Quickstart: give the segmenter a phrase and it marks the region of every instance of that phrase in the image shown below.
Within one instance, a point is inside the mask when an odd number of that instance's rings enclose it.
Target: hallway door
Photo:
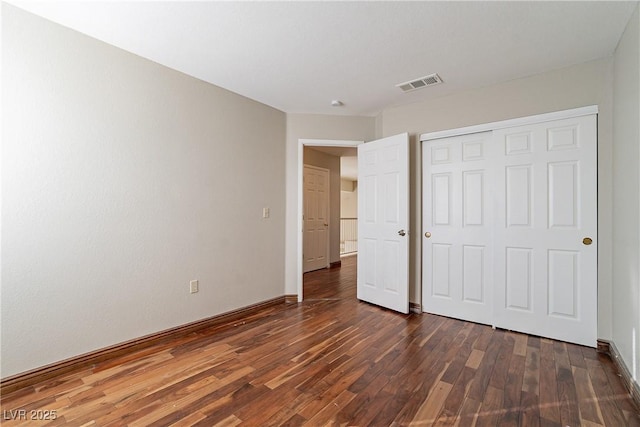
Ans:
[[[329,266],[329,170],[309,165],[304,165],[303,181],[304,185],[304,213],[303,254],[304,272],[325,268]]]

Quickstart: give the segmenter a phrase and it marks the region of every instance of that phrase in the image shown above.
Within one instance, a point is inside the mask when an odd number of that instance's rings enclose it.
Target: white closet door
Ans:
[[[486,324],[492,324],[492,289],[493,285],[492,270],[492,246],[493,208],[491,200],[491,192],[495,191],[491,169],[491,161],[495,145],[491,142],[491,131],[430,141],[423,148],[423,302],[423,311]]]
[[[497,199],[494,241],[495,255],[495,298],[494,302],[495,326],[590,346],[596,346],[597,332],[597,254],[596,116],[592,115],[494,131],[494,140],[500,151],[496,159],[497,173],[496,191]]]

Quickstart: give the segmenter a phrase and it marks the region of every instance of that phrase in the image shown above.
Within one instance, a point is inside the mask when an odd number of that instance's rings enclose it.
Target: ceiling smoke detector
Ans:
[[[400,88],[404,92],[412,91],[421,88],[438,84],[443,83],[443,82],[439,75],[435,73],[418,79],[398,84],[395,86]]]

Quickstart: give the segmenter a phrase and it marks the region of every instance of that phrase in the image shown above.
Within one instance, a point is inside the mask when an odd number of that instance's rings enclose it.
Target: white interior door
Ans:
[[[303,197],[304,201],[303,218],[303,268],[304,272],[325,268],[329,266],[329,170],[304,164],[303,182],[304,188]]]
[[[357,291],[358,299],[404,313],[409,313],[408,255],[409,243],[409,175],[408,134],[402,134],[359,145],[358,150],[358,244]]]
[[[492,228],[493,208],[490,194],[493,190],[493,174],[490,161],[495,147],[491,140],[491,131],[429,141],[423,148],[423,244],[423,311],[486,324],[492,324]]]
[[[596,115],[591,115],[494,131],[494,138],[500,150],[497,160],[497,213],[495,225],[495,325],[501,327],[595,347],[597,338],[597,250]]]

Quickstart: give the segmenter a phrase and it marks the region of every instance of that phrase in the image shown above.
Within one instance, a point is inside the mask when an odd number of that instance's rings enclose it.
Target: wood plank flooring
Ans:
[[[305,274],[305,303],[269,307],[243,320],[199,331],[172,342],[141,351],[64,377],[1,397],[2,425],[71,426],[269,426],[273,425],[426,426],[640,426],[640,416],[620,380],[610,359],[593,349],[427,314],[401,315],[355,300],[355,257],[344,258],[342,267]],[[57,419],[37,420],[32,418],[54,414]]]

